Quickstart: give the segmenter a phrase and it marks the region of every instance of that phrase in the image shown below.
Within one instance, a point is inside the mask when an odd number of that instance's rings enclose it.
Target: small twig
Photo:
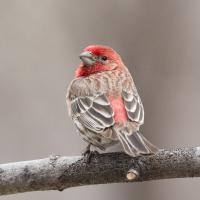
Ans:
[[[32,191],[53,190],[57,190],[61,191],[67,188],[72,187],[85,185],[100,184],[135,181],[133,182],[171,178],[192,177],[200,177],[200,147],[195,148],[184,148],[171,151],[167,150],[161,150],[155,155],[147,156],[143,156],[135,158],[130,157],[122,153],[95,154],[92,156],[89,164],[87,164],[82,156],[70,157],[66,157],[53,155],[48,158],[38,160],[18,162],[16,163],[0,164],[0,195],[4,195]]]

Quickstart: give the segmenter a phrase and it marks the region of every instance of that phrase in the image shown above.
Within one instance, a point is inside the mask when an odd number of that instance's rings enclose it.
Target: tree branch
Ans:
[[[173,150],[161,150],[155,155],[132,158],[122,153],[117,153],[95,154],[92,156],[90,164],[87,164],[82,156],[71,157],[55,156],[51,156],[48,158],[37,160],[18,162],[14,163],[2,164],[0,166],[0,195],[12,194],[16,193],[34,191],[53,190],[57,190],[61,191],[67,188],[72,187],[85,185],[100,184],[135,181],[144,181],[170,178],[193,177],[200,177],[200,147],[194,148],[185,148]]]

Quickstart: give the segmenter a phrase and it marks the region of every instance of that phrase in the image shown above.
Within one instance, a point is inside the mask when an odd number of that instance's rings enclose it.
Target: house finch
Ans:
[[[84,49],[83,53],[80,54],[81,63],[75,73],[76,78],[71,83],[68,89],[67,98],[67,102],[70,114],[80,134],[89,144],[87,149],[90,153],[90,145],[92,145],[102,150],[103,150],[112,145],[119,142],[122,146],[126,154],[134,157],[145,154],[151,154],[156,152],[157,148],[153,145],[142,135],[139,132],[140,125],[142,125],[144,121],[144,111],[142,103],[131,75],[122,61],[121,57],[112,48],[101,45],[91,45]]]

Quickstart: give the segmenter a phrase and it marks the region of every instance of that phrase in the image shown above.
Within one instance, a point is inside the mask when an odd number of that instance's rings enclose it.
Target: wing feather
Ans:
[[[132,121],[139,123],[140,125],[143,124],[144,120],[144,109],[140,98],[137,92],[138,91],[128,91],[123,90],[122,92],[122,96],[124,100],[125,108],[127,112],[128,118]]]
[[[71,103],[71,112],[72,118],[76,118],[75,122],[78,119],[83,125],[84,126],[90,130],[96,132],[103,132],[105,128],[111,127],[114,123],[114,119],[113,118],[114,114],[109,102],[107,98],[104,94],[99,94],[94,97],[92,96],[78,97],[74,99]]]

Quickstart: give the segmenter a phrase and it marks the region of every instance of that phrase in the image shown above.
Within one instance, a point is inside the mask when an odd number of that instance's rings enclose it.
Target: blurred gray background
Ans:
[[[84,47],[90,44],[107,44],[118,51],[134,76],[136,84],[144,104],[146,113],[145,124],[142,128],[142,132],[148,139],[161,148],[169,148],[200,145],[199,125],[200,121],[200,35],[200,0],[170,0],[166,1],[158,0],[83,0],[0,0],[0,137],[0,163],[41,158],[46,157],[53,153],[64,155],[78,155],[86,145],[77,134],[74,126],[67,113],[65,101],[66,88],[72,79],[76,67],[80,62],[78,56]],[[179,179],[156,181],[141,183],[101,185],[72,188],[61,192],[54,191],[46,192],[36,192],[0,197],[6,200],[24,200],[35,199],[40,200],[44,199],[53,200],[75,199],[100,200],[104,199],[125,200],[139,199],[143,200],[194,199],[200,199],[200,179],[195,179]]]

